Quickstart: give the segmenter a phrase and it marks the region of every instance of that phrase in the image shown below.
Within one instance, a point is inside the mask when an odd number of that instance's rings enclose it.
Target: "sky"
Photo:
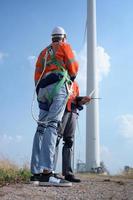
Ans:
[[[69,0],[65,1],[57,0],[51,0],[47,1],[41,0],[25,0],[21,1],[15,0],[0,0],[0,92],[1,92],[0,99],[0,158],[8,158],[18,163],[30,162],[33,137],[36,130],[36,122],[32,119],[31,112],[31,106],[34,89],[34,81],[33,79],[36,59],[42,49],[46,47],[51,41],[51,32],[55,26],[61,26],[66,30],[68,37],[68,43],[70,43],[75,53],[80,66],[79,74],[77,78],[82,96],[86,94],[86,41],[85,37],[86,27],[86,16],[87,12],[85,0]],[[132,89],[133,81],[132,77],[133,71],[133,61],[132,57],[133,47],[133,29],[132,24],[133,18],[133,14],[132,10],[133,4],[132,0],[123,1],[119,0],[113,0],[109,1],[103,0],[97,0],[97,11],[97,73],[99,81],[99,95],[102,99],[99,102],[100,138],[100,160],[103,161],[111,173],[117,173],[121,171],[125,165],[133,166],[133,158],[132,154],[133,148],[133,105],[132,107],[133,97]],[[79,160],[85,162],[85,109],[80,114],[77,128],[75,136],[75,163]]]

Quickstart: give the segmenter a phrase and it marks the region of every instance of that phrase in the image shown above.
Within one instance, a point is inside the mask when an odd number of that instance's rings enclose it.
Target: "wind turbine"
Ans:
[[[100,167],[100,163],[99,136],[99,104],[98,100],[93,99],[87,107],[86,110],[86,171],[91,172],[98,172],[98,168]],[[98,97],[98,82],[96,74],[97,68],[96,50],[97,46],[96,39],[96,0],[87,0],[87,95],[88,95],[93,91],[94,91],[93,98]]]

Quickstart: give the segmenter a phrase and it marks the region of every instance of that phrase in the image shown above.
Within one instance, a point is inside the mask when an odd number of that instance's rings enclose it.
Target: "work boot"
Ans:
[[[63,176],[59,174],[54,172],[53,175],[54,177],[59,179],[63,179]]]
[[[72,174],[67,175],[65,176],[65,180],[72,182],[81,182],[81,180],[77,178]]]
[[[56,178],[54,174],[52,173],[48,173],[50,174],[42,174],[40,178],[39,185],[42,186],[53,186],[64,187],[68,187],[72,186],[72,183],[68,181],[61,178]]]
[[[33,174],[30,178],[30,182],[34,184],[35,185],[39,185],[40,178],[41,174]]]

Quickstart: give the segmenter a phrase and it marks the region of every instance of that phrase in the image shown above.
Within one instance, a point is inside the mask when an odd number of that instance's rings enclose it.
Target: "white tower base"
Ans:
[[[99,143],[99,105],[98,100],[92,100],[90,104],[87,106],[86,115],[86,171],[91,172],[95,172],[100,166],[100,162]],[[89,95],[93,89],[94,90],[95,90],[93,97],[98,97],[98,80],[96,80],[96,1],[94,0],[87,0],[87,95]]]

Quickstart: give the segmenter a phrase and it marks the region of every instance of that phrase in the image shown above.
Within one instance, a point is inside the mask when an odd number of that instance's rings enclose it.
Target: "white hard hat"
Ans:
[[[51,36],[52,34],[52,38],[57,37],[61,37],[62,38],[66,37],[66,33],[64,29],[62,27],[58,26],[59,27],[55,27],[53,30]]]

